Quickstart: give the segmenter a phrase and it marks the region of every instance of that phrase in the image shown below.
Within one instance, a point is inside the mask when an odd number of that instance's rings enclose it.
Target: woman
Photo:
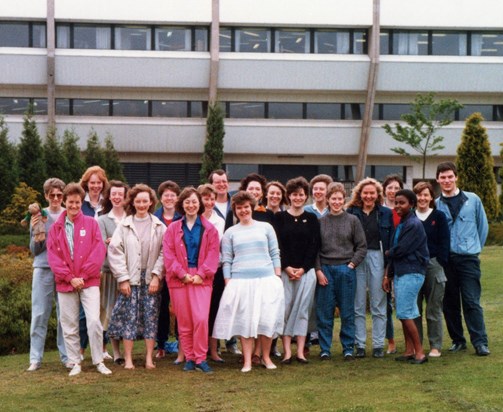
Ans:
[[[151,369],[156,368],[152,358],[157,330],[160,300],[160,285],[163,279],[164,269],[162,250],[162,240],[167,227],[152,214],[157,200],[154,192],[148,185],[138,184],[129,190],[126,202],[126,217],[117,227],[109,244],[108,255],[110,267],[119,286],[120,293],[113,310],[108,332],[111,338],[123,339],[125,363],[124,369],[134,369],[132,356],[134,340],[139,336],[144,336],[146,350],[145,369]]]
[[[355,327],[355,318],[354,305],[356,289],[356,273],[355,269],[365,258],[367,249],[364,231],[358,218],[343,210],[346,194],[344,187],[341,183],[331,183],[327,191],[327,198],[330,212],[319,220],[321,244],[316,262],[316,273],[318,284],[316,291],[316,309],[320,347],[320,360],[330,360],[332,342],[335,307],[339,308],[341,321],[340,338],[344,360],[349,361],[354,359]]]
[[[422,223],[426,233],[430,260],[427,267],[424,284],[418,295],[418,304],[420,316],[415,320],[421,342],[423,337],[422,316],[423,299],[426,301],[426,310],[427,330],[430,347],[429,357],[440,357],[441,353],[443,334],[443,300],[447,278],[442,267],[447,266],[450,247],[450,232],[445,214],[435,208],[433,185],[427,182],[419,182],[414,187],[414,192],[417,197],[417,207],[415,213]]]
[[[218,231],[202,214],[204,210],[200,195],[194,187],[187,187],[181,192],[176,205],[177,211],[183,215],[182,219],[171,224],[168,228],[163,243],[168,287],[174,311],[177,318],[180,343],[186,359],[184,371],[200,370],[205,373],[212,373],[212,369],[207,363],[206,358],[208,350],[208,322],[213,280],[219,261],[219,244]]]
[[[153,214],[168,227],[173,222],[183,218],[176,210],[176,202],[181,191],[179,185],[171,180],[167,180],[159,185],[157,192],[161,205]],[[166,356],[165,346],[169,336],[170,326],[170,300],[168,288],[165,282],[161,283],[161,298],[157,337],[157,349],[156,358],[160,359]],[[178,365],[184,362],[184,356],[179,344],[175,340],[174,344],[178,347],[178,353],[174,364]],[[176,331],[175,336],[179,336]],[[176,330],[176,321],[175,323],[175,332]]]
[[[281,183],[277,181],[272,181],[266,184],[266,209],[270,210],[275,214],[281,211],[285,210],[285,206],[287,205],[287,199],[285,186]]]
[[[385,177],[383,184],[384,201],[383,205],[391,209],[393,216],[393,223],[395,228],[399,224],[400,218],[394,209],[395,203],[395,193],[405,187],[400,176],[395,174],[392,174]],[[387,313],[386,336],[388,343],[387,354],[392,354],[396,353],[396,345],[394,339],[393,310],[392,290],[387,295]]]
[[[372,344],[373,348],[372,357],[379,358],[384,358],[384,344],[386,329],[386,294],[381,287],[385,268],[385,253],[389,248],[393,229],[392,214],[390,210],[382,205],[383,201],[383,193],[381,184],[372,178],[366,178],[359,182],[352,191],[352,197],[348,204],[347,212],[358,217],[364,230],[367,244],[367,253],[365,259],[358,267],[356,271],[355,320],[355,334],[356,352],[355,357],[363,359],[366,355],[366,314],[367,288],[369,292],[370,310],[372,317]]]
[[[328,175],[324,174],[320,174],[312,178],[310,182],[310,193],[313,200],[313,204],[306,206],[305,209],[308,212],[313,213],[319,218],[325,215],[329,212],[326,195],[329,184],[333,182],[333,178]]]
[[[282,336],[284,355],[281,363],[290,364],[292,359],[291,346],[292,337],[296,335],[297,343],[297,349],[296,360],[300,363],[308,363],[304,353],[304,348],[308,331],[310,315],[313,307],[316,284],[316,276],[314,270],[314,266],[319,244],[319,225],[317,217],[313,214],[304,211],[304,205],[307,200],[310,186],[304,177],[298,177],[288,181],[286,187],[286,194],[290,204],[288,211],[279,212],[275,217],[279,244],[281,252],[281,274],[285,295],[285,313],[284,318],[285,326]]]
[[[221,265],[220,261],[218,268],[215,274],[213,282],[209,316],[209,354],[212,361],[219,363],[224,363],[224,360],[220,357],[218,349],[218,340],[212,337],[214,324],[220,301],[225,286],[223,276]],[[219,242],[221,242],[224,232],[225,222],[217,213],[214,209],[217,192],[213,185],[209,184],[199,185],[197,190],[201,197],[204,207],[204,211],[203,215],[208,221],[214,225],[218,232],[219,238]]]
[[[240,335],[244,358],[243,373],[251,371],[254,339],[259,338],[263,351],[261,362],[267,369],[277,369],[270,357],[272,338],[283,332],[285,311],[283,286],[280,278],[281,267],[278,244],[275,232],[270,224],[253,220],[252,215],[256,200],[250,193],[241,191],[232,197],[232,209],[239,223],[226,231],[222,241],[222,250],[223,270],[226,286],[220,304],[214,328],[213,338],[228,339],[235,335]]]
[[[32,300],[30,335],[30,364],[27,371],[32,372],[40,368],[43,356],[49,320],[52,312],[53,300],[56,300],[57,328],[57,345],[61,362],[68,368],[74,367],[68,360],[64,343],[60,320],[59,306],[55,290],[54,275],[49,266],[47,255],[46,240],[39,242],[35,242],[33,234],[30,231],[30,247],[33,257],[33,270],[31,302]],[[45,198],[50,206],[45,209],[49,218],[45,224],[47,234],[64,210],[62,206],[64,182],[56,178],[51,178],[46,180],[43,186]],[[35,216],[31,218],[30,227],[34,227],[40,221],[40,216]]]
[[[419,315],[417,304],[418,294],[423,284],[429,258],[426,235],[423,226],[412,210],[417,204],[416,195],[410,190],[405,189],[397,192],[395,196],[395,208],[401,220],[394,233],[392,246],[387,253],[389,261],[383,281],[383,288],[387,293],[390,289],[390,279],[393,279],[396,301],[396,308],[397,318],[402,322],[406,347],[404,354],[395,359],[399,361],[408,361],[414,364],[422,364],[428,361],[423,351],[417,328],[414,321]]]
[[[69,360],[74,365],[68,376],[75,376],[81,373],[79,346],[79,304],[83,307],[86,317],[86,322],[90,343],[93,363],[101,374],[111,374],[110,370],[104,365],[102,347],[103,331],[100,319],[100,270],[105,257],[106,251],[97,222],[92,218],[84,215],[81,210],[85,194],[81,186],[76,183],[68,183],[63,192],[63,198],[66,208],[51,228],[47,240],[48,262],[54,274],[60,307],[61,324],[63,331],[66,349]]]
[[[112,180],[105,191],[103,215],[98,218],[98,222],[105,245],[109,245],[114,232],[117,226],[126,216],[125,207],[125,200],[127,192],[129,188],[125,183],[116,180]],[[106,258],[102,268],[102,275],[100,288],[101,292],[101,310],[100,317],[105,334],[108,329],[113,309],[118,295],[117,282],[112,273],[107,259]],[[121,365],[125,362],[120,352],[119,339],[112,339],[113,357],[114,361],[117,365]]]

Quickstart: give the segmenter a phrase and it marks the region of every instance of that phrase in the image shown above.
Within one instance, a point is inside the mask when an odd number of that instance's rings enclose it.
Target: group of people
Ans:
[[[438,164],[436,179],[443,193],[436,199],[430,182],[418,182],[411,191],[405,188],[399,175],[390,175],[381,183],[369,177],[357,183],[349,198],[344,186],[327,175],[316,175],[310,182],[299,176],[283,184],[253,173],[243,178],[238,191],[231,197],[226,171],[217,169],[210,174],[208,184],[181,189],[174,181],[163,182],[156,191],[142,183],[130,188],[122,181],[108,181],[104,170],[97,165],[87,169],[79,183],[64,184],[59,178],[47,179],[43,193],[48,202],[46,227],[47,239],[35,241],[32,235],[30,245],[34,258],[30,363],[29,372],[40,368],[54,293],[57,290],[58,344],[61,360],[72,376],[79,375],[87,343],[91,350],[92,361],[102,375],[112,373],[103,361],[110,359],[127,369],[134,369],[133,348],[135,339],[145,339],[145,369],[155,368],[154,358],[164,357],[171,309],[176,318],[175,329],[179,345],[175,364],[183,364],[183,371],[214,372],[207,360],[223,364],[219,351],[220,339],[237,352],[234,340],[239,337],[242,350],[242,373],[250,372],[255,364],[276,370],[273,358],[278,353],[277,338],[282,338],[282,364],[307,364],[310,341],[317,333],[321,360],[331,359],[334,317],[340,316],[340,341],[344,361],[367,357],[366,314],[368,301],[372,322],[371,355],[377,359],[396,352],[392,313],[394,308],[403,328],[406,349],[394,359],[420,365],[441,354],[444,315],[452,342],[451,353],[466,349],[460,308],[477,355],[490,355],[480,299],[480,254],[489,230],[482,203],[475,194],[462,191],[456,186],[457,172],[452,162]],[[430,351],[428,357],[423,350],[423,299],[426,303],[425,313]],[[41,215],[33,215],[30,228],[38,224]],[[111,341],[113,357],[105,348]]]

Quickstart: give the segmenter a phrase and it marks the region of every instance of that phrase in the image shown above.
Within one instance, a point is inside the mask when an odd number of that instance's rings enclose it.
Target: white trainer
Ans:
[[[71,370],[69,374],[70,377],[75,376],[81,373],[81,368],[80,364],[75,364]]]
[[[106,351],[104,351],[103,354],[103,360],[113,360],[113,357]]]
[[[34,362],[33,364],[32,362],[27,370],[28,372],[32,372],[38,370],[40,368],[41,364],[38,362]]]
[[[104,375],[108,375],[112,374],[112,371],[106,367],[104,363],[102,362],[98,364],[97,365],[97,371],[102,374]]]

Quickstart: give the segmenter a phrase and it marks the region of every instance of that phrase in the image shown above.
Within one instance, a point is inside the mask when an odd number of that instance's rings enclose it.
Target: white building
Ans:
[[[437,162],[454,158],[466,115],[479,110],[485,117],[496,165],[501,165],[499,152],[503,137],[503,3],[499,0],[468,1],[400,0],[219,0],[88,0],[81,2],[58,0],[1,1],[0,7],[0,112],[4,113],[12,138],[17,139],[22,129],[22,114],[30,100],[36,104],[37,122],[42,134],[52,121],[60,132],[73,127],[83,147],[91,127],[102,137],[111,132],[131,183],[141,180],[154,185],[170,177],[182,183],[196,183],[205,135],[205,114],[209,97],[216,95],[226,109],[225,164],[234,181],[252,170],[281,180],[301,174],[308,177],[325,172],[344,182],[354,180],[358,160],[367,162],[365,174],[380,178],[391,172],[403,173],[408,183],[421,176],[421,165],[391,152],[390,148],[397,145],[380,127],[398,120],[417,93],[436,92],[438,97],[453,97],[465,105],[451,125],[442,130],[445,149],[427,161],[427,177],[433,178]],[[373,47],[372,39],[377,39],[380,47]]]

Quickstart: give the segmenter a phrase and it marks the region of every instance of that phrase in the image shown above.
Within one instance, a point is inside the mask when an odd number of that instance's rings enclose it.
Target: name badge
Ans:
[[[80,236],[82,237],[86,236],[86,231],[85,229],[81,229],[80,232]]]

